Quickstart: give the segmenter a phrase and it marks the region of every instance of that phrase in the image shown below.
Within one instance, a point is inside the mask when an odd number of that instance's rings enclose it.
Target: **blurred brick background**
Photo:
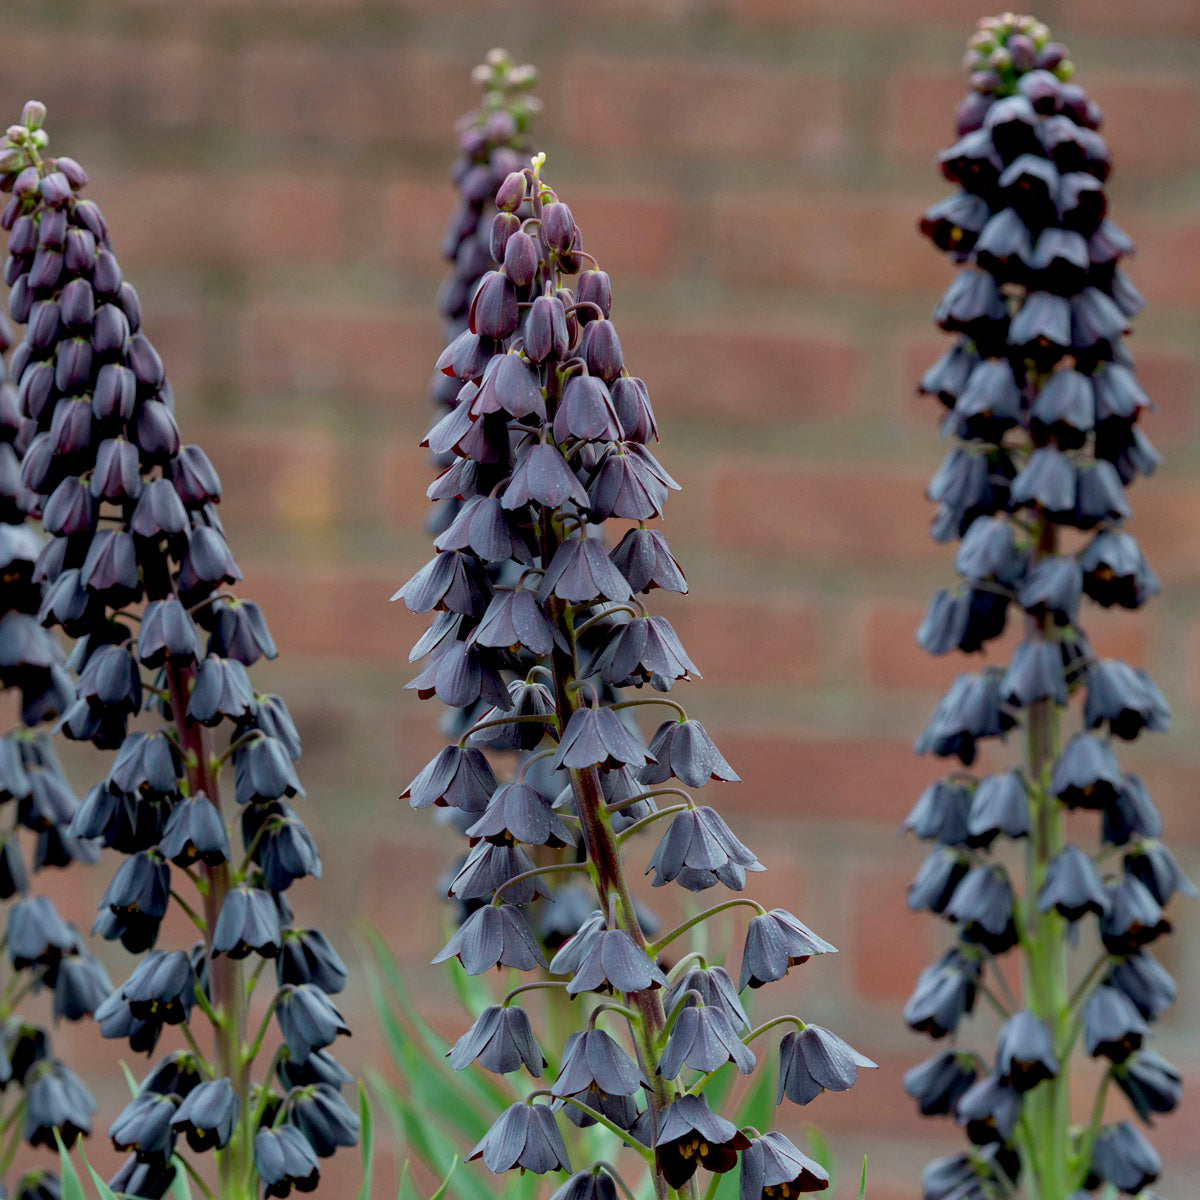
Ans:
[[[942,455],[933,403],[913,398],[914,380],[943,344],[928,315],[951,270],[914,232],[914,216],[946,191],[930,158],[949,138],[962,46],[982,8],[956,0],[452,0],[104,0],[7,0],[0,93],[12,119],[28,95],[49,103],[53,147],[84,162],[175,385],[186,439],[205,444],[227,485],[223,511],[252,596],[263,602],[283,655],[266,679],[289,699],[305,737],[304,776],[327,879],[300,899],[345,946],[362,916],[382,925],[418,994],[432,1002],[443,977],[425,964],[443,939],[432,879],[454,843],[394,796],[437,747],[436,711],[405,692],[408,647],[422,627],[386,598],[430,553],[420,523],[429,471],[416,443],[427,425],[426,382],[440,342],[432,305],[442,270],[436,244],[453,196],[446,179],[454,118],[474,101],[467,71],[494,43],[541,67],[548,172],[616,286],[615,313],[631,369],[647,378],[663,430],[662,460],[685,488],[670,504],[665,529],[692,582],[692,597],[665,605],[706,678],[685,696],[746,780],[715,799],[772,868],[758,892],[792,907],[844,952],[803,969],[787,1001],[834,1027],[884,1066],[847,1096],[828,1096],[804,1114],[826,1129],[846,1165],[871,1152],[871,1200],[911,1198],[925,1158],[960,1145],[951,1127],[917,1119],[898,1077],[929,1048],[898,1017],[917,971],[947,940],[944,927],[905,911],[903,890],[922,853],[895,830],[934,767],[909,749],[930,706],[960,664],[926,659],[912,636],[930,591],[951,578],[951,551],[928,541],[924,483]],[[1177,710],[1174,731],[1124,755],[1148,779],[1186,866],[1200,874],[1200,344],[1200,4],[1195,0],[1048,0],[1037,13],[1071,46],[1083,81],[1106,111],[1116,158],[1111,209],[1141,248],[1130,272],[1151,301],[1133,345],[1161,412],[1149,421],[1168,463],[1135,491],[1136,530],[1167,590],[1146,614],[1095,620],[1100,645],[1150,667]],[[1155,1136],[1169,1164],[1163,1194],[1183,1198],[1200,1160],[1194,1132],[1200,1087],[1200,911],[1191,910],[1162,951],[1183,996],[1156,1045],[1186,1066],[1192,1095]],[[357,1033],[345,1056],[359,1067],[379,1052],[360,986],[346,1000]],[[111,1045],[94,1053],[107,1126],[121,1085],[99,1074]],[[386,1165],[376,1194],[394,1195]]]

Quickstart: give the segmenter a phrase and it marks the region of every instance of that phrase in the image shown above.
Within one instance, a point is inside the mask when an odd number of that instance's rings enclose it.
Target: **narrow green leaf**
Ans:
[[[78,1150],[79,1155],[89,1173],[96,1188],[99,1200],[118,1200],[116,1195],[90,1164],[81,1145],[79,1145]]]
[[[359,1200],[371,1200],[374,1159],[374,1124],[372,1108],[365,1085],[359,1081],[359,1100],[361,1127],[361,1152],[363,1168],[363,1180],[359,1195]]]
[[[734,1116],[735,1123],[740,1126],[752,1126],[764,1132],[770,1127],[774,1115],[776,1090],[773,1065],[768,1061],[760,1066],[752,1085],[745,1095]]]
[[[812,1158],[832,1175],[834,1168],[834,1157],[831,1145],[820,1129],[814,1125],[809,1125],[806,1129],[806,1136]]]
[[[131,1096],[136,1096],[140,1088],[138,1081],[125,1061],[123,1059],[119,1061],[119,1066],[122,1072],[130,1092]]]
[[[451,1163],[449,1170],[439,1187],[429,1200],[442,1200],[448,1190],[453,1175],[459,1164],[459,1157],[456,1155]]]
[[[175,1155],[172,1160],[175,1166],[175,1174],[172,1186],[172,1192],[176,1200],[193,1200],[189,1176],[178,1155]]]
[[[402,1165],[398,1188],[397,1200],[420,1200],[410,1178],[410,1162],[406,1159]]]
[[[55,1130],[55,1140],[59,1151],[62,1200],[87,1200],[86,1194],[73,1162],[57,1130]]]
[[[867,1168],[867,1156],[864,1155],[858,1195],[858,1200],[865,1200],[866,1192]]]

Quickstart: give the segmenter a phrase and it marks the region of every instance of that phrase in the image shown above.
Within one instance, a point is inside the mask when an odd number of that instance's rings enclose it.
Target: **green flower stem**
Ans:
[[[653,789],[628,798],[608,806],[609,815],[619,812],[640,802],[669,795],[682,797],[687,803],[688,807],[694,807],[694,798],[686,791],[680,788],[667,787]]]
[[[746,1045],[771,1029],[784,1024],[792,1024],[797,1030],[802,1031],[807,1027],[805,1022],[793,1015],[788,1014],[776,1017],[754,1028],[742,1037],[742,1042]]]
[[[646,697],[623,700],[613,704],[612,708],[619,709],[644,705],[654,705],[670,707],[678,713],[680,722],[688,720],[687,712],[680,704],[664,697]]]
[[[253,1200],[255,1188],[247,1192],[243,1183],[252,1168],[253,1129],[250,1124],[250,1067],[242,1055],[247,1023],[245,992],[240,963],[226,955],[213,957],[213,936],[223,901],[233,885],[233,873],[229,862],[214,866],[204,865],[203,872],[209,887],[204,897],[204,923],[212,1005],[206,1011],[214,1011],[219,1020],[214,1023],[216,1073],[230,1079],[241,1104],[242,1117],[227,1148],[217,1152],[220,1200]],[[190,794],[204,793],[224,819],[209,733],[204,726],[184,720],[189,694],[197,668],[167,665],[166,675],[175,725],[185,756]]]
[[[521,993],[544,989],[564,989],[568,986],[567,981],[540,980],[520,985],[512,989],[504,995],[500,1003],[501,1007],[506,1007]]]
[[[557,719],[553,716],[544,716],[533,714],[516,714],[511,716],[492,719],[476,723],[463,735],[458,744],[460,748],[464,747],[468,739],[475,734],[489,728],[515,724],[526,724],[537,723],[552,727],[559,733]]]
[[[688,964],[694,961],[698,963],[701,969],[707,969],[708,964],[706,956],[701,951],[690,951],[679,959],[666,974],[673,980],[681,976]]]
[[[558,863],[534,868],[516,875],[507,880],[496,889],[493,895],[492,904],[499,905],[502,894],[510,887],[518,883],[547,874],[558,873],[585,873],[594,878],[596,874],[589,863]]]
[[[721,912],[732,908],[745,906],[754,908],[759,916],[765,915],[766,910],[758,903],[748,898],[739,897],[718,904],[688,919],[651,943],[649,948],[656,955],[673,941],[696,925]]]
[[[175,1154],[173,1161],[182,1166],[192,1181],[200,1190],[207,1200],[217,1200],[217,1198],[204,1180],[188,1160],[179,1154]]]
[[[614,1166],[607,1161],[601,1160],[595,1164],[597,1168],[603,1169],[608,1175],[626,1198],[626,1200],[637,1200],[629,1187]]]
[[[554,1097],[575,1107],[618,1136],[625,1145],[638,1152],[647,1163],[652,1165],[654,1161],[654,1153],[635,1139],[632,1135],[622,1129],[602,1114],[573,1097]],[[554,1094],[546,1090],[531,1093],[529,1099],[541,1095],[551,1096]]]
[[[690,804],[680,804],[657,810],[624,829],[617,837],[618,843],[622,844],[631,835],[638,832],[657,821],[668,816],[673,816],[694,807]]]
[[[582,636],[586,631],[602,621],[618,613],[624,612],[635,618],[645,615],[644,610],[640,612],[628,604],[612,604],[586,620],[575,629],[576,636]]]
[[[204,918],[200,916],[175,888],[170,889],[170,896],[188,916],[192,922],[202,934],[206,931],[206,924]]]
[[[1048,865],[1065,843],[1063,806],[1050,791],[1050,778],[1059,750],[1062,711],[1050,700],[1033,703],[1026,716],[1025,770],[1031,791],[1033,826],[1027,849],[1025,904],[1024,982],[1027,1007],[1045,1024],[1056,1047],[1065,1043],[1071,1017],[1068,984],[1067,922],[1057,911],[1039,912],[1036,899],[1045,881]],[[1038,1180],[1039,1200],[1067,1200],[1080,1183],[1068,1162],[1070,1135],[1070,1062],[1063,1058],[1058,1076],[1035,1087],[1025,1100],[1028,1113],[1024,1151],[1029,1176]],[[1057,552],[1056,528],[1040,513],[1034,526],[1034,563]],[[1027,616],[1027,637],[1052,640],[1054,635],[1045,616]]]

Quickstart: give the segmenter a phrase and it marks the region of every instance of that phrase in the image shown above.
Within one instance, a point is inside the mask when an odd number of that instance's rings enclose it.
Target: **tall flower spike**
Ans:
[[[0,834],[0,900],[6,901],[6,976],[0,1006],[0,1047],[7,1120],[17,1120],[22,1103],[27,1106],[26,1141],[54,1148],[55,1131],[70,1145],[80,1133],[89,1133],[94,1102],[67,1066],[53,1055],[50,1033],[18,1012],[16,997],[42,988],[50,993],[49,1010],[55,1019],[77,1020],[92,1013],[112,988],[103,966],[89,954],[79,933],[61,918],[50,898],[33,893],[34,877],[40,870],[97,862],[98,847],[67,832],[77,804],[49,737],[49,723],[62,716],[74,698],[74,687],[55,637],[36,620],[44,595],[43,583],[34,580],[34,568],[45,542],[26,518],[33,499],[21,482],[21,458],[34,432],[33,423],[22,418],[23,395],[9,375],[5,358],[13,343],[12,329],[0,314],[0,687],[15,699],[20,721],[0,738],[0,800],[8,817]],[[21,119],[25,136],[40,140],[41,105],[28,105]],[[38,1172],[48,1190],[57,1190],[57,1177],[48,1171]],[[33,1184],[27,1179],[14,1183],[13,1195]]]
[[[215,511],[221,485],[202,449],[182,443],[163,363],[144,332],[138,295],[124,279],[101,211],[82,194],[88,177],[73,159],[47,157],[43,131],[13,126],[0,152],[0,189],[12,194],[0,222],[9,233],[10,314],[26,331],[11,360],[19,397],[22,496],[51,536],[32,566],[32,586],[45,586],[39,621],[77,639],[71,661],[80,678],[59,723],[65,736],[117,753],[106,776],[71,817],[70,834],[95,839],[126,856],[105,894],[94,930],[145,958],[96,1011],[103,1033],[150,1053],[168,1026],[184,1028],[193,1060],[162,1091],[152,1077],[111,1129],[115,1146],[136,1151],[113,1185],[153,1200],[171,1185],[170,1149],[181,1132],[194,1153],[216,1149],[219,1192],[230,1200],[256,1195],[255,1161],[270,1164],[266,1186],[278,1188],[281,1172],[311,1178],[305,1154],[271,1155],[295,1139],[255,1147],[259,1128],[296,1129],[313,1142],[305,1085],[274,1093],[275,1078],[252,1079],[272,1011],[291,1062],[300,1064],[347,1030],[324,989],[339,990],[346,974],[334,950],[314,931],[297,928],[285,893],[295,878],[322,873],[315,845],[286,800],[303,793],[292,762],[300,756],[300,740],[280,698],[255,692],[245,667],[276,652],[259,609],[225,590],[242,577]],[[44,964],[69,952],[50,919],[32,912],[9,942]],[[250,1025],[249,996],[259,972],[246,959],[280,959],[279,984],[259,1037]],[[154,949],[168,908],[178,902],[204,936],[198,946],[167,953]],[[220,775],[233,762],[244,861],[233,858]],[[339,1112],[339,1145],[358,1122],[335,1086],[324,1085]],[[199,1020],[211,1025],[211,1062],[200,1055]],[[49,827],[49,797],[43,788],[30,796]],[[65,988],[82,985],[78,971],[58,970]],[[132,732],[129,721],[145,713],[150,726]],[[329,1154],[333,1145],[322,1136],[314,1156]],[[199,893],[187,904],[188,875]],[[59,1082],[50,1063],[46,1087]]]
[[[493,1170],[570,1171],[553,1121],[563,1107],[578,1124],[598,1122],[645,1158],[660,1198],[701,1171],[731,1171],[751,1137],[710,1109],[701,1086],[677,1079],[683,1071],[754,1070],[749,1043],[779,1024],[809,1028],[790,1015],[750,1030],[728,972],[693,951],[668,973],[661,954],[696,924],[735,906],[753,909],[741,984],[759,986],[834,948],[788,913],[735,896],[661,936],[648,931],[631,894],[630,882],[649,865],[660,885],[675,881],[689,891],[740,889],[759,862],[708,805],[698,807],[684,787],[737,778],[708,735],[667,693],[698,674],[668,622],[647,612],[639,596],[657,586],[687,587],[663,538],[645,527],[675,484],[645,445],[657,433],[645,385],[627,369],[614,323],[610,279],[586,251],[570,209],[541,178],[542,154],[498,188],[493,247],[498,267],[482,279],[468,309],[468,324],[438,366],[457,385],[457,404],[438,444],[456,456],[431,494],[458,496],[464,513],[498,495],[486,538],[438,539],[438,556],[397,593],[412,611],[446,611],[417,649],[470,681],[470,699],[512,674],[543,686],[543,705],[518,711],[515,695],[506,695],[422,772],[407,791],[415,807],[450,804],[472,815],[471,894],[484,903],[456,933],[438,959],[457,956],[472,974],[502,963],[527,971],[543,965],[521,911],[550,875],[584,875],[593,891],[595,908],[552,958],[549,985],[577,998],[567,1047],[540,1045],[525,1034],[531,1023],[486,1015],[455,1045],[455,1066],[478,1059],[506,1071],[547,1057],[562,1064],[557,1081],[506,1111],[473,1153]],[[829,1181],[790,1151],[758,1136],[749,1175],[762,1192],[803,1179],[805,1190],[822,1190]],[[831,1035],[812,1027],[814,1090],[849,1087],[859,1066],[874,1066]],[[520,784],[500,782],[473,745],[511,728],[530,728]],[[555,830],[551,812],[579,834],[578,861],[531,863]],[[630,871],[625,862],[626,841],[646,825],[676,817],[662,842]],[[641,548],[608,550],[602,535],[609,515],[638,522]],[[642,704],[669,714],[649,747],[632,716]],[[651,696],[622,700],[605,685],[646,686]],[[510,636],[492,632],[501,626],[512,630],[529,660],[514,661]],[[496,853],[525,844],[525,870]],[[455,578],[475,580],[478,594],[452,593]],[[527,984],[508,993],[489,1014],[509,1008]],[[513,548],[504,563],[488,557],[502,544]],[[626,482],[610,488],[609,472],[620,469]],[[420,679],[443,678],[429,667]]]
[[[1019,728],[1025,750],[1019,767],[978,780],[959,773],[925,792],[907,827],[936,845],[910,893],[910,905],[940,914],[958,926],[958,945],[922,976],[904,1014],[910,1026],[938,1038],[958,1029],[979,992],[1006,1016],[989,1074],[978,1076],[974,1058],[942,1053],[908,1074],[906,1086],[926,1115],[952,1114],[973,1144],[970,1154],[929,1164],[924,1177],[926,1197],[1008,1191],[1017,1180],[1043,1200],[1066,1200],[1102,1183],[1137,1192],[1158,1174],[1157,1157],[1128,1123],[1103,1127],[1104,1095],[1113,1080],[1126,1092],[1141,1119],[1176,1106],[1178,1075],[1168,1062],[1139,1048],[1151,1022],[1174,1000],[1174,984],[1144,949],[1170,928],[1161,910],[1175,890],[1194,891],[1159,840],[1163,823],[1139,779],[1120,770],[1113,743],[1168,726],[1167,704],[1146,672],[1095,655],[1080,623],[1082,601],[1138,608],[1159,589],[1125,521],[1132,515],[1124,489],[1160,461],[1137,420],[1150,405],[1123,337],[1144,302],[1120,266],[1132,243],[1108,215],[1104,185],[1112,166],[1099,108],[1073,79],[1067,53],[1034,18],[1009,15],[983,20],[969,44],[970,92],[957,111],[957,141],[938,156],[943,174],[961,190],[923,215],[920,230],[962,267],[934,314],[956,343],[924,376],[919,388],[943,404],[943,433],[954,442],[928,493],[938,506],[932,532],[938,542],[959,538],[958,585],[935,596],[917,638],[933,654],[980,650],[1015,621],[1023,636],[1008,666],[959,677],[918,741],[918,750],[973,763],[977,740]],[[1079,1049],[1108,1062],[1091,1115],[1071,1113],[1072,1057]],[[1099,816],[1091,846],[1068,843],[1065,816],[1070,809],[1094,810]],[[1104,949],[1093,963],[1075,963],[1078,925],[1095,918]],[[1012,995],[992,960],[1005,951],[1021,955],[1023,991]],[[1027,840],[1024,875],[993,857],[1006,838]]]

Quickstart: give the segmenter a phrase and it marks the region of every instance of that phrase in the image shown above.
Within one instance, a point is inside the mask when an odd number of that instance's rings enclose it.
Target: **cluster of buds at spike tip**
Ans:
[[[170,1187],[175,1150],[217,1151],[220,1194],[230,1200],[256,1195],[259,1177],[279,1191],[278,1171],[297,1160],[288,1127],[299,1129],[318,1158],[356,1140],[357,1119],[339,1092],[349,1077],[324,1049],[347,1030],[330,996],[341,989],[346,969],[322,933],[297,924],[286,895],[293,881],[322,872],[316,845],[288,801],[303,792],[294,767],[301,743],[282,699],[255,691],[246,668],[276,652],[260,609],[226,590],[241,577],[216,513],[220,481],[201,448],[182,443],[162,360],[143,330],[138,294],[124,279],[99,207],[83,196],[87,175],[74,160],[47,156],[42,131],[15,125],[0,150],[0,188],[11,195],[0,219],[9,237],[5,271],[11,316],[26,329],[10,360],[17,404],[21,496],[50,536],[33,564],[30,581],[43,592],[36,620],[75,639],[70,664],[79,677],[58,724],[63,736],[115,753],[105,779],[89,791],[70,819],[69,833],[125,855],[102,899],[94,931],[143,957],[136,970],[95,1009],[102,1033],[151,1054],[166,1026],[176,1026],[185,1042],[156,1066],[110,1131],[115,1146],[132,1152],[113,1188],[153,1200]],[[167,951],[156,946],[163,919],[178,904],[202,933],[195,946]],[[275,980],[258,1035],[250,1024],[250,996],[264,966]],[[232,764],[240,849],[235,853],[219,788],[225,766]],[[280,1047],[263,1077],[252,1078],[273,1018]],[[198,1023],[211,1025],[212,1054],[202,1051]],[[305,1158],[306,1185],[317,1168]]]
[[[96,862],[100,853],[94,843],[74,837],[69,829],[78,804],[48,734],[51,722],[62,716],[74,699],[74,687],[56,638],[36,619],[43,600],[43,584],[34,581],[34,569],[45,541],[27,517],[34,500],[21,483],[21,458],[35,429],[22,415],[16,380],[10,380],[5,359],[14,339],[8,322],[0,314],[0,687],[16,699],[20,722],[0,737],[0,802],[8,816],[0,836],[0,899],[7,905],[4,960],[9,971],[0,995],[0,1088],[4,1094],[4,1125],[29,1143],[54,1149],[56,1132],[67,1144],[90,1131],[94,1100],[69,1068],[54,1055],[50,1032],[18,1012],[22,996],[44,988],[52,995],[52,1018],[76,1021],[92,1013],[113,987],[102,965],[90,955],[78,930],[62,918],[50,898],[34,893],[34,878],[40,870]],[[11,1194],[21,1197],[57,1193],[57,1178],[41,1168],[18,1181]],[[30,103],[22,115],[19,136],[40,143],[44,107]],[[0,1194],[9,1194],[0,1178]],[[3,1159],[6,1173],[12,1156]]]
[[[791,968],[835,949],[795,917],[739,896],[719,902],[677,928],[649,937],[631,895],[626,855],[640,831],[667,827],[641,869],[696,894],[720,886],[738,892],[761,864],[715,811],[685,790],[738,778],[705,730],[667,693],[698,674],[669,621],[648,611],[641,597],[656,588],[686,591],[682,573],[655,521],[676,484],[648,447],[658,432],[645,383],[628,371],[614,323],[610,279],[585,249],[570,208],[543,182],[542,157],[505,179],[497,192],[493,239],[500,267],[483,275],[470,302],[467,326],[441,354],[436,368],[457,384],[456,404],[432,430],[426,443],[454,456],[429,493],[461,504],[450,538],[396,595],[413,612],[435,614],[418,648],[430,661],[410,687],[453,706],[484,702],[479,720],[436,756],[403,793],[415,807],[444,806],[466,812],[471,851],[449,890],[479,903],[435,961],[456,957],[472,975],[500,966],[550,974],[497,999],[453,1048],[452,1064],[540,1076],[547,1058],[560,1064],[555,1079],[506,1110],[469,1156],[491,1168],[567,1174],[557,1200],[612,1193],[609,1163],[572,1164],[557,1118],[602,1126],[645,1160],[660,1198],[671,1188],[691,1191],[697,1170],[720,1174],[742,1164],[742,1196],[754,1198],[828,1188],[827,1173],[780,1135],[739,1128],[709,1108],[705,1082],[720,1069],[754,1070],[753,1042],[770,1028],[790,1027],[780,1049],[781,1100],[805,1104],[824,1090],[847,1090],[868,1061],[833,1034],[789,1015],[752,1030],[738,992],[784,978]],[[563,877],[586,878],[593,896],[591,913],[548,961],[524,911]],[[682,936],[718,912],[751,909],[737,985],[720,963],[678,949]],[[547,1056],[517,998],[531,989],[559,989],[574,999],[575,1033]],[[527,758],[517,778],[501,783],[480,747],[496,729],[520,732]],[[580,861],[540,867],[533,859],[541,847],[578,838]],[[633,718],[642,705],[667,715],[647,744]],[[610,517],[624,522],[624,534],[611,550],[602,535]],[[645,689],[651,695],[615,700],[605,687]]]
[[[1008,1194],[1023,1177],[1032,1196],[1061,1200],[1102,1184],[1133,1195],[1158,1175],[1159,1157],[1133,1122],[1103,1125],[1105,1092],[1115,1083],[1144,1122],[1179,1102],[1179,1072],[1142,1044],[1150,1024],[1174,1001],[1175,984],[1148,949],[1170,927],[1163,910],[1175,893],[1196,894],[1162,840],[1163,822],[1140,779],[1119,767],[1115,745],[1169,725],[1167,703],[1146,671],[1095,654],[1080,623],[1082,603],[1139,609],[1160,587],[1125,522],[1132,516],[1125,488],[1160,461],[1137,419],[1150,406],[1124,338],[1143,301],[1120,267],[1132,243],[1108,215],[1104,187],[1112,163],[1097,105],[1072,78],[1065,51],[1036,20],[1009,15],[981,22],[968,54],[972,90],[956,114],[959,139],[938,157],[944,174],[960,190],[924,214],[920,230],[962,267],[934,313],[936,322],[957,340],[920,382],[944,407],[943,434],[954,443],[930,485],[937,541],[960,540],[955,564],[961,583],[934,596],[917,638],[931,654],[980,651],[1014,623],[1021,636],[1009,663],[958,676],[933,713],[916,749],[973,766],[979,741],[1020,731],[1025,747],[1021,765],[982,777],[958,770],[927,788],[907,819],[907,828],[935,845],[908,893],[911,907],[939,914],[958,929],[958,943],[922,973],[904,1014],[913,1029],[952,1040],[981,995],[1005,1018],[992,1059],[952,1048],[911,1070],[905,1083],[923,1113],[953,1115],[974,1148],[931,1164],[924,1177],[924,1200]],[[1070,1059],[1083,1051],[1106,1067],[1091,1115],[1071,1113]],[[1023,958],[1021,995],[1013,994],[992,960],[1010,951]],[[1067,953],[1094,917],[1097,953]],[[1027,847],[1023,879],[1001,849],[1012,839]],[[1066,825],[1070,809],[1092,812],[1098,829],[1076,818]]]
[[[539,75],[532,65],[514,65],[505,51],[495,48],[473,72],[473,80],[484,90],[479,106],[461,116],[457,126],[458,155],[450,172],[459,196],[444,233],[440,252],[452,265],[436,299],[444,325],[444,343],[448,343],[466,328],[470,302],[480,279],[488,270],[498,267],[501,256],[491,242],[495,193],[507,175],[521,168],[533,151],[529,127],[542,105],[531,93]],[[458,394],[453,379],[435,371],[430,386],[430,398],[440,410],[452,408]],[[432,534],[441,533],[454,520],[458,507],[452,499],[433,505],[427,527]],[[450,465],[447,453],[431,456],[438,467]]]

